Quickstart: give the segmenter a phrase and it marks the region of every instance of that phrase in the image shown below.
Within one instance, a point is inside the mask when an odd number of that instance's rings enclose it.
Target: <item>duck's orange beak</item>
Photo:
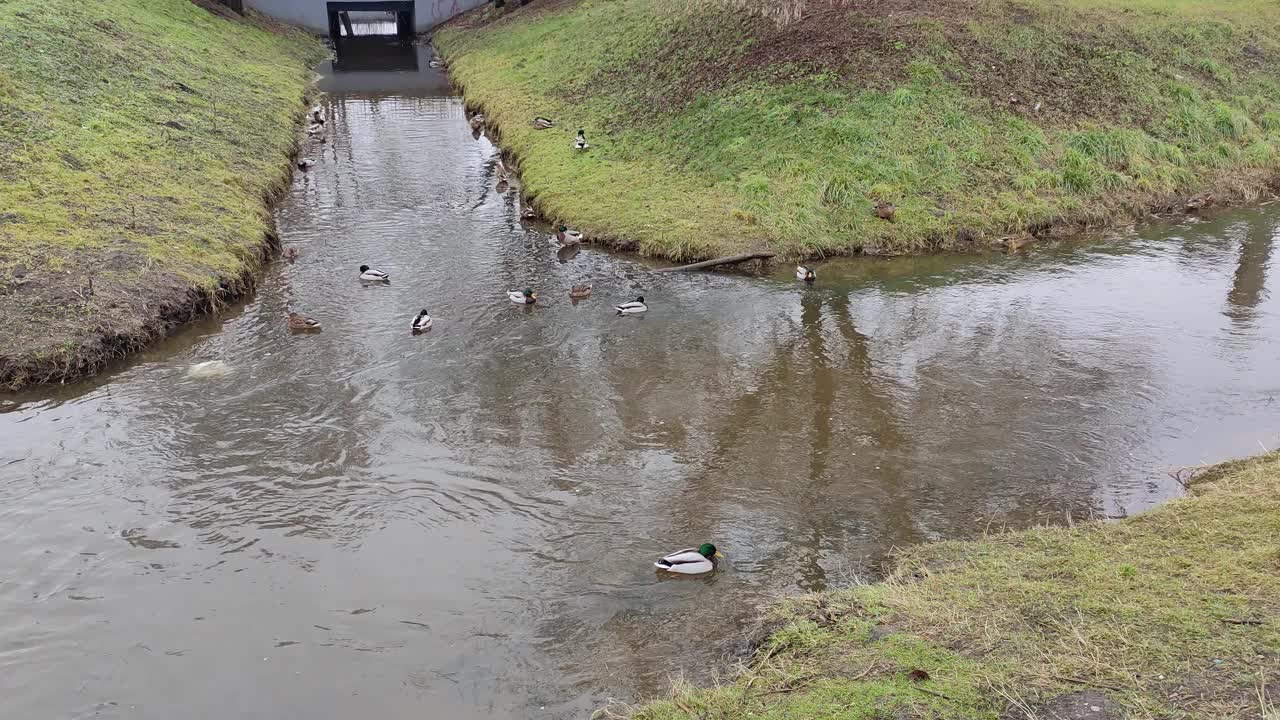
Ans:
[[[720,558],[724,558],[723,554],[717,550],[714,554],[715,557]]]

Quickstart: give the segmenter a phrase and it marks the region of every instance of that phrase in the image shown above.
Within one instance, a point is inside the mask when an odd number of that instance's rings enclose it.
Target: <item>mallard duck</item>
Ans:
[[[816,273],[811,269],[801,266],[796,266],[796,278],[811,284],[816,280]]]
[[[893,203],[883,202],[878,202],[875,209],[877,217],[883,220],[889,221],[893,221],[896,213],[896,207]]]
[[[307,170],[314,166],[314,161],[309,158],[303,158],[297,161],[297,167],[301,170]]]
[[[576,245],[582,243],[583,239],[582,233],[578,231],[569,229],[564,225],[560,225],[555,237],[560,244],[564,246]]]
[[[592,284],[580,284],[572,286],[569,294],[571,298],[578,299],[586,298],[591,295],[593,288]]]
[[[682,574],[703,574],[715,570],[714,558],[720,558],[724,557],[713,544],[705,543],[697,548],[689,548],[668,554],[654,563],[655,567],[668,572]]]
[[[577,132],[577,135],[574,141],[573,147],[577,150],[585,150],[590,147],[585,138],[584,130],[580,128]]]
[[[495,186],[496,193],[502,194],[506,193],[510,187],[508,179],[505,177],[500,177]]]
[[[533,119],[532,126],[536,129],[549,129],[554,127],[554,122],[547,118],[539,116]]]
[[[647,311],[647,306],[644,301],[644,296],[639,296],[636,301],[628,302],[614,307],[619,315],[643,313]]]
[[[290,331],[297,332],[315,332],[321,329],[320,323],[295,312],[290,311],[288,314],[287,325]]]
[[[419,333],[428,330],[432,327],[432,319],[429,315],[427,309],[422,309],[418,315],[414,319],[411,326],[414,333]]]
[[[443,66],[443,62],[438,58],[432,58],[429,62],[429,67],[434,68],[438,68]]]
[[[321,113],[321,110],[317,108],[312,110],[312,115],[311,120],[314,125],[324,125],[326,121],[325,120]]]
[[[525,205],[521,210],[521,219],[529,220],[536,219],[537,215],[537,212],[532,205]]]
[[[297,260],[300,254],[299,250],[294,246],[288,246],[283,250],[282,255],[284,259],[291,263]]]
[[[389,274],[380,270],[372,269],[368,265],[363,265],[359,267],[360,273],[360,280],[368,282],[380,282],[389,283]]]
[[[469,122],[470,126],[473,131],[478,131],[485,125],[485,116],[479,113],[473,116],[472,116]]]
[[[536,293],[530,288],[526,288],[522,291],[508,291],[507,294],[511,302],[518,304],[535,304],[537,297]]]

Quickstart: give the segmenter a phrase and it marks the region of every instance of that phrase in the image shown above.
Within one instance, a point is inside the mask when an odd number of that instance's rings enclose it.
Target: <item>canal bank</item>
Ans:
[[[902,549],[887,577],[877,582],[791,598],[776,608],[766,623],[772,629],[743,671],[711,690],[678,683],[670,699],[639,708],[614,708],[603,714],[645,720],[758,717],[772,719],[921,717],[1104,720],[1138,717],[1274,719],[1280,699],[1280,455],[1269,455],[1176,473],[1189,495],[1132,518],[992,534],[979,540],[930,544]]]
[[[316,66],[328,140],[275,208],[281,243],[302,251],[295,264],[271,263],[251,296],[88,382],[41,387],[0,400],[0,618],[0,715],[18,717],[258,716],[274,708],[313,718],[434,716],[470,720],[581,720],[613,697],[631,703],[666,695],[672,676],[711,685],[760,612],[781,597],[840,588],[887,565],[893,549],[1019,528],[1139,513],[1185,492],[1166,470],[1275,448],[1280,419],[1274,363],[1280,352],[1280,296],[1275,293],[1280,204],[1181,218],[1085,243],[1061,243],[1026,253],[831,260],[811,287],[784,266],[767,276],[657,272],[635,255],[558,248],[545,225],[522,221],[518,187],[497,188],[499,149],[469,127],[464,105],[425,48],[384,48],[386,54],[337,56]],[[654,574],[653,560],[674,548],[714,541],[728,559],[711,577],[669,580]],[[291,306],[323,323],[323,333],[290,337],[280,320]],[[391,284],[363,285],[355,275],[361,263],[390,272]],[[611,307],[643,293],[650,311],[618,318]],[[408,322],[424,307],[436,318],[430,332],[412,335]],[[535,307],[510,304],[507,289],[536,288]],[[574,302],[568,288],[592,282],[593,296]]]
[[[218,4],[171,0],[124,0],[112,3],[18,0],[0,5],[0,291],[0,386],[12,387],[71,379],[96,372],[111,360],[140,349],[204,313],[224,306],[253,287],[258,270],[273,251],[270,204],[287,190],[313,64],[324,55],[317,39],[254,16],[243,19]]]
[[[902,2],[676,2],[569,0],[473,10],[440,27],[433,38],[470,107],[481,111],[519,165],[527,199],[550,221],[564,221],[599,242],[679,261],[767,249],[791,258],[983,249],[1095,228],[1122,226],[1156,212],[1164,214],[1253,201],[1273,193],[1280,162],[1280,10],[1272,3],[1245,0],[1211,12],[1196,3],[1077,0]],[[590,149],[574,151],[573,134],[583,127]],[[554,120],[553,129],[534,127],[536,116]]]

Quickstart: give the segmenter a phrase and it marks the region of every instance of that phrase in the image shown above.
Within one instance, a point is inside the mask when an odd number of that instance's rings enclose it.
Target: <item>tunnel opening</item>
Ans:
[[[395,37],[406,40],[413,38],[415,25],[414,14],[414,2],[410,0],[396,1],[372,1],[328,2],[327,9],[330,38],[335,42],[355,38],[378,38]]]

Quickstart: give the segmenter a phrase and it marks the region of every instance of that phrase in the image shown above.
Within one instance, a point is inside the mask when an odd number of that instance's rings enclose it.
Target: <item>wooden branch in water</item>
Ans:
[[[775,253],[769,252],[753,252],[713,259],[676,267],[659,269],[655,271],[659,273],[676,272],[696,270],[723,265],[740,263],[751,260],[774,258]]]

